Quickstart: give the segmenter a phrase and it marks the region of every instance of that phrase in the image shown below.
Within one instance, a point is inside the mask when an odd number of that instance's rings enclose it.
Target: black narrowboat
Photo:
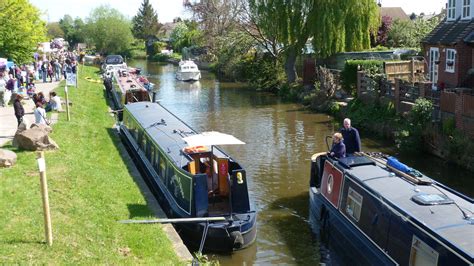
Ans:
[[[203,250],[228,253],[248,246],[253,243],[256,238],[256,213],[250,201],[247,185],[247,178],[245,169],[217,146],[196,146],[190,147],[183,139],[190,136],[198,135],[194,130],[158,103],[148,102],[138,102],[124,105],[123,120],[120,126],[121,136],[129,151],[152,191],[169,218],[182,218],[191,220],[197,218],[225,217],[224,221],[201,221],[193,223],[177,223],[175,226],[185,242],[194,248],[203,247]]]
[[[341,159],[332,158],[325,153],[318,153],[311,158],[310,195],[310,221],[313,231],[324,240],[326,246],[339,257],[338,263],[346,265],[474,265],[474,238],[473,199],[433,180],[393,158],[379,153],[361,153]]]

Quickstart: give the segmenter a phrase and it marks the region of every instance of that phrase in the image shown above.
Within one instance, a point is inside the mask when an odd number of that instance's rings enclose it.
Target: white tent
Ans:
[[[215,131],[209,131],[183,138],[184,141],[190,146],[202,146],[225,145],[241,145],[246,144],[235,137],[231,135],[222,133]]]

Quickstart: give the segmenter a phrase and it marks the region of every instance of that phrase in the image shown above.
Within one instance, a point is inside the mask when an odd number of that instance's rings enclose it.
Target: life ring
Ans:
[[[184,152],[189,153],[199,153],[208,151],[207,147],[203,146],[189,146],[191,147],[186,147],[184,148]]]

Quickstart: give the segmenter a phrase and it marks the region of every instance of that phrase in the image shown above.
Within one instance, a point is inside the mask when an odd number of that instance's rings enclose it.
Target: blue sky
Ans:
[[[131,18],[137,13],[140,6],[143,0],[53,0],[30,0],[31,3],[37,7],[44,13],[43,18],[47,21],[53,22],[58,21],[66,14],[70,14],[73,18],[78,17],[85,19],[89,14],[91,10],[98,6],[107,4],[121,12],[123,14]],[[415,13],[418,14],[422,12],[429,14],[434,12],[438,12],[445,6],[446,0],[381,0],[382,6],[388,7],[401,6],[407,14]],[[182,0],[150,0],[150,2],[158,13],[159,22],[170,22],[177,17],[186,17],[182,5]]]

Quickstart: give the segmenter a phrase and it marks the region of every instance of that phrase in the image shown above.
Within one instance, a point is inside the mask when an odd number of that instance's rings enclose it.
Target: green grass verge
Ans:
[[[47,173],[53,230],[54,244],[50,247],[45,244],[42,204],[40,193],[39,177],[36,164],[36,153],[15,150],[11,147],[5,147],[17,151],[18,159],[17,164],[9,169],[0,169],[0,263],[5,264],[105,264],[181,264],[160,225],[142,225],[120,224],[116,221],[130,218],[143,219],[154,217],[115,145],[121,140],[110,131],[115,119],[109,115],[101,84],[85,81],[85,77],[99,78],[96,67],[86,67],[80,69],[79,89],[69,88],[70,99],[73,103],[71,110],[71,121],[67,122],[65,113],[59,113],[59,122],[53,126],[54,132],[50,135],[60,146],[59,150],[46,152]],[[57,91],[60,96],[64,98],[64,81]]]

